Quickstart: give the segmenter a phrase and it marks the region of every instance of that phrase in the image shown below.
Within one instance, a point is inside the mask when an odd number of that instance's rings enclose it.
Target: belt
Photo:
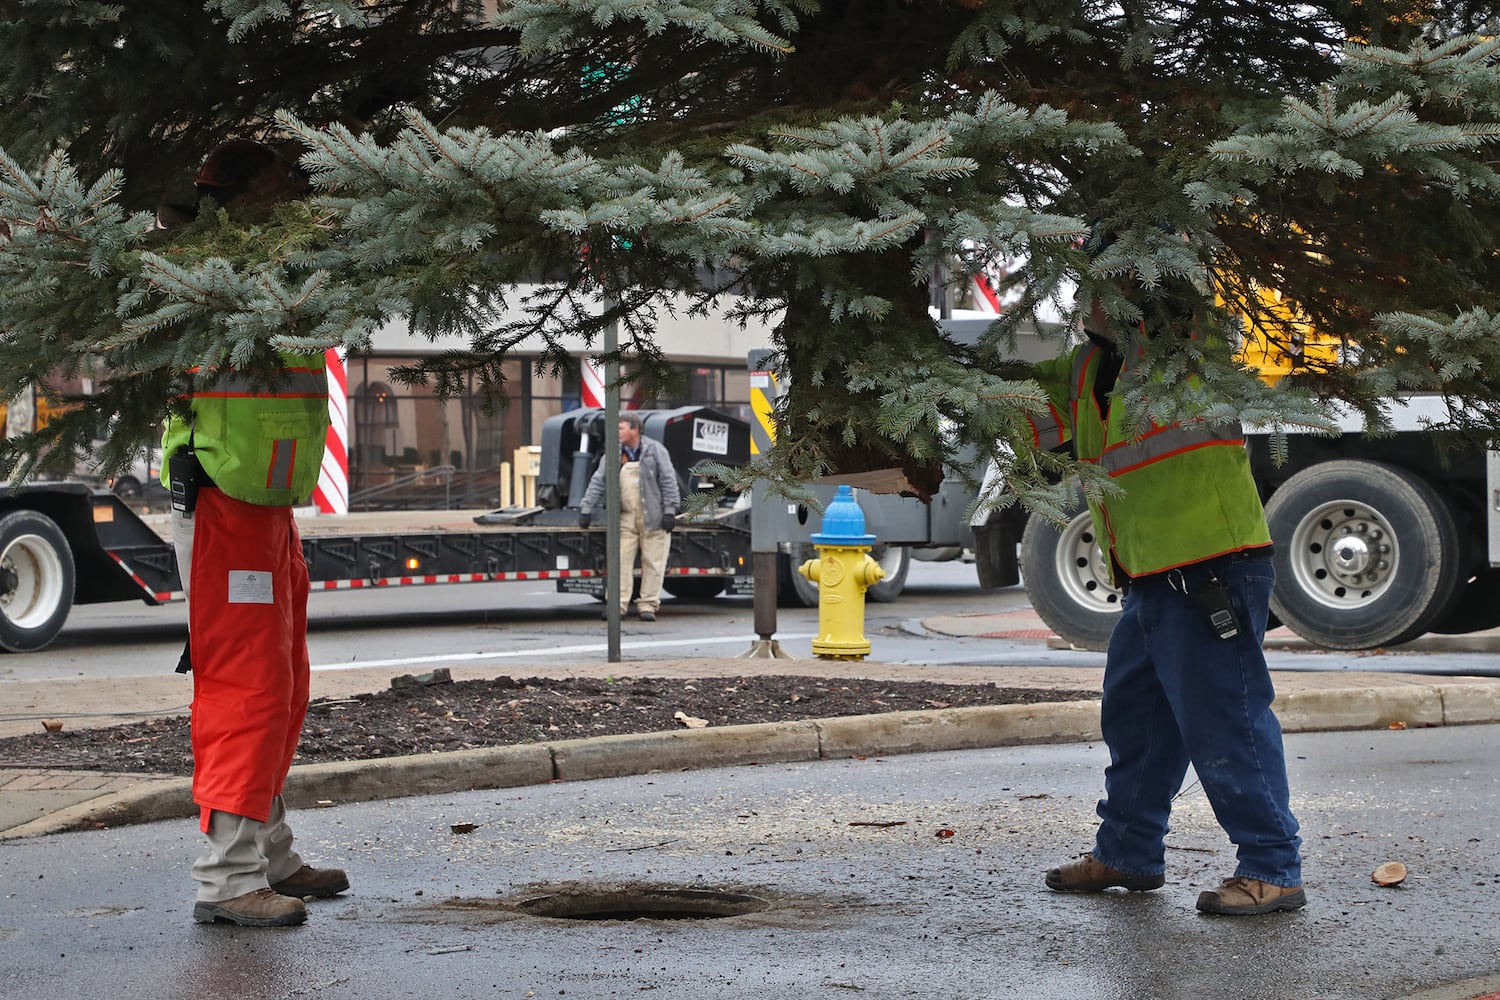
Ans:
[[[1274,545],[1268,544],[1260,546],[1239,550],[1165,570],[1125,578],[1126,584],[1122,589],[1128,591],[1129,584],[1142,583],[1160,580],[1164,581],[1168,578],[1168,574],[1179,573],[1188,578],[1193,578],[1212,572],[1215,568],[1242,562],[1255,561],[1268,561],[1273,557]]]

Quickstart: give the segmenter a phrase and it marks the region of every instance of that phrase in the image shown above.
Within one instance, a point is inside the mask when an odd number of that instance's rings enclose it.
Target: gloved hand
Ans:
[[[670,532],[674,529],[676,521],[676,515],[670,512],[663,513],[660,527],[663,531]]]
[[[586,529],[590,526],[592,519],[592,512],[583,511],[585,512],[580,512],[578,524],[580,529]]]

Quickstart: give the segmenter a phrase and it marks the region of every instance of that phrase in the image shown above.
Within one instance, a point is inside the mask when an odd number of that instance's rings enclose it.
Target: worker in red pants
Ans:
[[[163,480],[173,493],[173,535],[189,610],[189,645],[182,667],[192,672],[193,795],[209,846],[191,870],[199,885],[193,916],[198,922],[261,926],[293,926],[306,920],[305,897],[328,897],[350,886],[343,870],[312,868],[295,850],[282,795],[309,702],[310,670],[305,634],[309,578],[292,509],[309,499],[318,479],[328,423],[328,391],[322,356],[266,350],[250,365],[193,373],[183,398],[172,407],[165,426]],[[236,141],[211,152],[196,183],[225,206],[244,194],[271,195],[295,177],[293,169],[264,145]]]

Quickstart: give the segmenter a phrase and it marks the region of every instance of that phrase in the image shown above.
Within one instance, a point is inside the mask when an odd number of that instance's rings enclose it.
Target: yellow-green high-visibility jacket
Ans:
[[[1030,419],[1037,446],[1051,449],[1073,441],[1077,458],[1103,466],[1124,495],[1089,504],[1095,531],[1113,575],[1116,565],[1132,578],[1271,543],[1262,504],[1252,477],[1241,425],[1194,420],[1152,426],[1136,435],[1116,392],[1110,392],[1103,412],[1095,397],[1095,383],[1110,348],[1087,342],[1070,354],[1034,366],[1034,377],[1050,394],[1049,414]]]
[[[170,485],[170,458],[177,447],[191,443],[202,468],[224,494],[247,503],[268,506],[294,506],[307,502],[318,482],[329,423],[328,386],[323,355],[282,354],[283,369],[272,377],[224,369],[210,386],[194,390],[190,400],[191,420],[169,416],[164,430],[162,482]]]

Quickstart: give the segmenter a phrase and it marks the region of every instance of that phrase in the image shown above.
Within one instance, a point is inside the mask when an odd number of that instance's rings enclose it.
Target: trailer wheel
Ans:
[[[803,577],[797,570],[807,560],[817,558],[817,550],[810,543],[792,544],[790,553],[781,553],[778,557],[778,604],[789,607],[818,607],[818,584]],[[866,599],[876,603],[888,603],[897,600],[904,589],[911,561],[910,550],[904,546],[877,545],[873,546],[870,555],[885,572],[884,578],[866,590]]]
[[[42,649],[55,638],[67,618],[74,596],[74,568],[70,547],[63,533],[51,519],[35,511],[19,510],[0,518],[0,650],[7,652],[30,652]]]
[[[1122,609],[1122,594],[1111,582],[1101,549],[1095,537],[1093,523],[1080,491],[1075,500],[1082,509],[1063,528],[1041,517],[1029,517],[1021,538],[1020,559],[1022,582],[1036,612],[1054,632],[1074,646],[1091,650],[1104,650]]]
[[[713,599],[723,592],[726,585],[723,579],[709,576],[687,577],[669,577],[663,580],[662,589],[675,598],[694,601],[705,601]]]
[[[1300,471],[1272,494],[1265,510],[1275,545],[1277,585],[1271,599],[1272,612],[1298,635],[1330,649],[1363,649],[1405,642],[1421,634],[1447,608],[1459,580],[1459,543],[1454,520],[1442,498],[1426,482],[1395,466],[1363,460],[1333,460]]]

